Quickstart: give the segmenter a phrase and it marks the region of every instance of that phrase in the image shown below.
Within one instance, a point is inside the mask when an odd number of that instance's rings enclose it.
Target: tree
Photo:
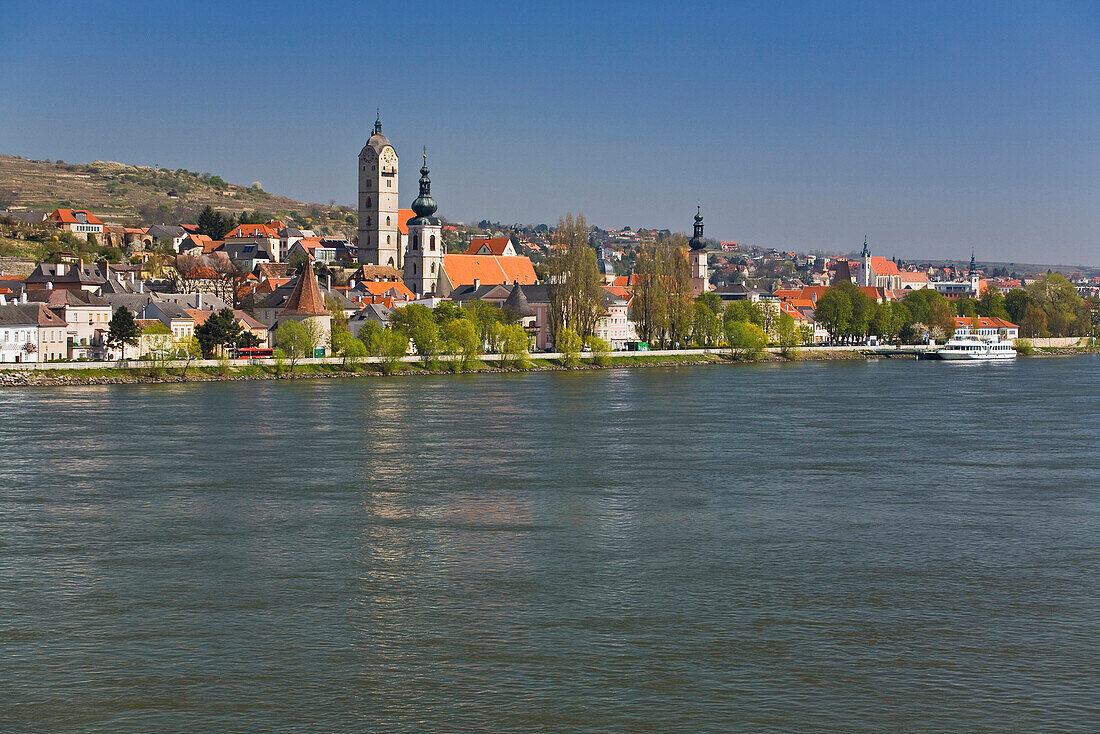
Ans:
[[[721,317],[712,308],[709,302],[697,299],[693,307],[692,340],[699,346],[706,348],[716,346],[721,337],[723,325]],[[703,295],[714,295],[710,292]],[[719,298],[719,308],[721,308],[721,303]]]
[[[440,351],[440,332],[431,309],[421,304],[411,304],[393,311],[390,320],[390,328],[402,333],[413,343],[414,347],[427,366]]]
[[[202,350],[198,340],[194,335],[188,336],[184,336],[176,337],[171,344],[171,349],[174,356],[177,360],[183,361],[183,365],[181,369],[181,376],[186,378],[190,365],[193,361],[202,357]]]
[[[403,332],[382,328],[372,340],[374,346],[370,351],[371,356],[381,359],[381,369],[384,374],[391,374],[396,372],[401,360],[408,352],[409,339]]]
[[[553,246],[546,261],[547,279],[547,294],[550,302],[549,315],[551,337],[556,345],[562,329],[570,328],[584,339],[593,333],[597,322],[603,311],[602,304],[603,292],[594,249],[589,246],[589,232],[583,213],[575,218],[571,213],[560,220],[553,236]]]
[[[1021,330],[1023,336],[1032,337],[1049,337],[1051,333],[1048,328],[1048,319],[1046,314],[1042,307],[1033,303],[1028,303],[1024,311],[1024,315],[1019,323]]]
[[[344,310],[339,300],[330,294],[324,297],[326,307],[329,312],[330,318],[330,338],[332,341],[333,350],[335,351],[335,343],[334,338],[337,333],[349,331],[349,319]]]
[[[460,365],[463,370],[468,369],[471,361],[479,355],[481,350],[481,342],[474,324],[467,318],[452,318],[443,327],[444,340],[450,353],[461,357]]]
[[[370,356],[381,356],[379,352],[381,341],[381,336],[384,329],[378,322],[367,320],[362,325],[358,333],[358,338],[364,345],[367,351]]]
[[[312,355],[317,343],[317,335],[304,323],[291,320],[287,320],[280,323],[274,332],[275,344],[285,352],[290,361],[290,372],[294,372],[298,360]]]
[[[230,308],[224,308],[210,316],[201,324],[195,328],[194,333],[201,347],[204,356],[208,358],[224,353],[224,345],[233,344],[240,338],[243,329]]]
[[[579,359],[584,343],[580,335],[571,329],[567,327],[560,330],[555,346],[562,356],[562,364],[566,367],[576,367],[579,363]]]
[[[1008,318],[1014,323],[1021,324],[1023,320],[1027,306],[1031,303],[1031,299],[1027,291],[1021,288],[1017,288],[1009,291],[1005,298],[1004,308],[1008,313]]]
[[[746,322],[737,321],[727,324],[727,338],[732,358],[742,360],[749,360],[758,358],[767,346],[768,338],[762,327]]]
[[[446,325],[451,321],[455,319],[465,319],[468,314],[462,307],[452,301],[441,301],[432,309],[433,315],[436,321],[441,327]]]
[[[213,240],[222,240],[228,232],[237,225],[232,215],[215,211],[210,205],[206,205],[201,211],[197,221],[198,233],[209,237]]]
[[[939,299],[930,299],[930,312],[926,323],[935,339],[947,339],[955,332],[955,310],[949,301],[939,293]]]
[[[140,332],[133,315],[125,306],[120,306],[113,315],[109,323],[107,344],[111,347],[120,348],[122,358],[125,359],[125,350],[127,345],[133,346],[138,344]]]
[[[795,321],[792,315],[788,313],[781,313],[778,319],[776,328],[778,345],[783,356],[789,359],[797,359],[799,355],[798,347],[801,342],[799,331]]]
[[[604,366],[609,362],[611,355],[611,345],[605,340],[599,337],[591,336],[586,343],[593,356],[593,362],[598,366]]]
[[[634,276],[634,297],[631,312],[641,341],[653,343],[661,341],[668,329],[668,321],[667,300],[662,283],[665,265],[663,254],[654,243],[641,245],[637,255]]]
[[[897,338],[911,318],[906,306],[899,302],[888,302],[880,305],[871,323],[870,328],[871,333],[879,335],[884,341],[891,342]]]
[[[356,338],[348,331],[333,332],[332,341],[333,351],[342,357],[341,369],[346,369],[350,363],[353,367],[357,366],[362,359],[367,356],[367,349],[363,342]]]
[[[819,297],[814,310],[814,319],[819,324],[829,333],[831,339],[835,341],[847,333],[852,313],[852,304],[846,293],[838,289],[829,288]]]
[[[502,366],[510,366],[517,369],[525,368],[529,351],[529,339],[523,327],[517,324],[510,325],[499,325],[498,329],[500,336],[500,350]]]
[[[877,304],[852,282],[847,280],[842,280],[829,289],[836,289],[845,294],[852,307],[844,334],[855,339],[862,339],[868,333],[871,321],[874,317]]]
[[[492,351],[497,351],[500,345],[495,342],[495,326],[502,322],[504,315],[501,309],[490,303],[479,299],[473,299],[464,303],[463,308],[474,324],[480,340],[484,347]]]
[[[986,317],[993,317],[1008,320],[1009,316],[1005,303],[1005,295],[996,287],[987,286],[982,290],[978,304],[978,315]]]

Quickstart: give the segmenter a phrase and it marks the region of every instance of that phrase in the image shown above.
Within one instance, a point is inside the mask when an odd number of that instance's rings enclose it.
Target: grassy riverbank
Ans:
[[[228,362],[215,366],[192,366],[185,370],[178,367],[155,368],[135,366],[122,366],[40,370],[0,370],[0,387],[14,386],[93,385],[139,383],[168,383],[247,380],[350,378],[469,373],[490,373],[709,365],[769,362],[856,360],[876,358],[914,358],[912,353],[892,353],[854,348],[824,351],[806,349],[788,356],[769,351],[753,359],[735,359],[727,353],[701,353],[652,355],[643,353],[617,354],[601,358],[586,355],[574,364],[568,366],[563,359],[530,355],[522,365],[504,365],[497,361],[472,360],[464,369],[458,361],[442,359],[431,362],[402,362],[386,366],[378,363],[343,364],[335,361],[321,364],[300,363],[291,368],[289,362],[281,365],[264,365]],[[1100,353],[1096,348],[1035,349],[1030,357],[1069,356]]]

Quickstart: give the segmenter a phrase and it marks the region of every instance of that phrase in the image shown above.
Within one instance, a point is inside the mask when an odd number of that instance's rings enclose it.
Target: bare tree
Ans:
[[[550,329],[555,343],[562,330],[568,328],[577,333],[582,339],[586,339],[594,333],[597,321],[603,312],[601,283],[594,250],[589,245],[588,227],[583,213],[575,218],[571,213],[559,222],[553,237],[553,247],[546,261],[547,288],[550,305]]]

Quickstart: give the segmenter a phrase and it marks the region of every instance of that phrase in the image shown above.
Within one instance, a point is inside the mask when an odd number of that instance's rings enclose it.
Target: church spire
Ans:
[[[865,239],[863,244],[863,248],[861,253],[861,257],[866,258],[870,258],[871,254],[869,249],[867,236],[865,234]]]
[[[423,151],[423,164],[420,170],[421,176],[419,180],[419,195],[413,202],[411,207],[418,220],[425,220],[431,217],[437,210],[437,205],[431,195],[430,188],[431,183],[429,176],[430,171],[427,166],[426,146]],[[424,222],[414,222],[419,224]]]
[[[374,126],[374,134],[378,135],[382,134],[382,127],[380,119],[380,108],[376,108],[376,120]]]
[[[703,232],[704,231],[703,218],[701,214],[701,205],[697,205],[697,213],[694,218],[694,232],[689,244],[690,250],[701,250],[705,249],[706,244]]]
[[[967,272],[968,277],[972,277],[977,274],[976,264],[974,251],[972,248],[972,254],[969,267]]]

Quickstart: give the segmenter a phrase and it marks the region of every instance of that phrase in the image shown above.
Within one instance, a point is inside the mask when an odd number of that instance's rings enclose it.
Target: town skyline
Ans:
[[[805,8],[799,11],[698,7],[673,16],[624,17],[614,9],[577,9],[570,27],[537,9],[520,23],[512,11],[433,8],[421,29],[429,44],[404,36],[358,43],[354,32],[372,22],[401,24],[401,14],[381,6],[335,8],[347,27],[317,29],[290,6],[272,6],[280,21],[299,29],[294,41],[253,35],[234,44],[249,52],[228,62],[215,54],[246,15],[240,8],[199,12],[140,69],[111,51],[132,28],[163,30],[172,22],[164,10],[124,3],[108,8],[73,8],[68,17],[94,31],[104,42],[43,56],[44,10],[21,7],[10,27],[13,68],[0,89],[24,103],[0,114],[0,150],[33,158],[98,159],[214,171],[232,181],[261,181],[267,189],[310,201],[351,202],[356,178],[345,152],[366,140],[377,107],[396,150],[406,159],[428,146],[441,215],[456,221],[552,222],[569,210],[605,227],[642,226],[686,232],[697,202],[703,204],[711,237],[791,250],[852,251],[868,234],[878,253],[906,258],[963,260],[973,247],[986,261],[1091,264],[1100,261],[1100,212],[1095,205],[1096,118],[1100,111],[1096,80],[1096,12],[1082,4],[1036,5],[1016,9]],[[98,105],[66,105],[49,88],[58,79],[77,80]],[[399,192],[403,205],[415,196],[415,180],[407,176]],[[333,49],[332,55],[294,53],[312,44]],[[109,80],[126,71],[129,89],[123,94]],[[577,52],[557,54],[563,40]],[[141,115],[118,113],[135,104]]]

